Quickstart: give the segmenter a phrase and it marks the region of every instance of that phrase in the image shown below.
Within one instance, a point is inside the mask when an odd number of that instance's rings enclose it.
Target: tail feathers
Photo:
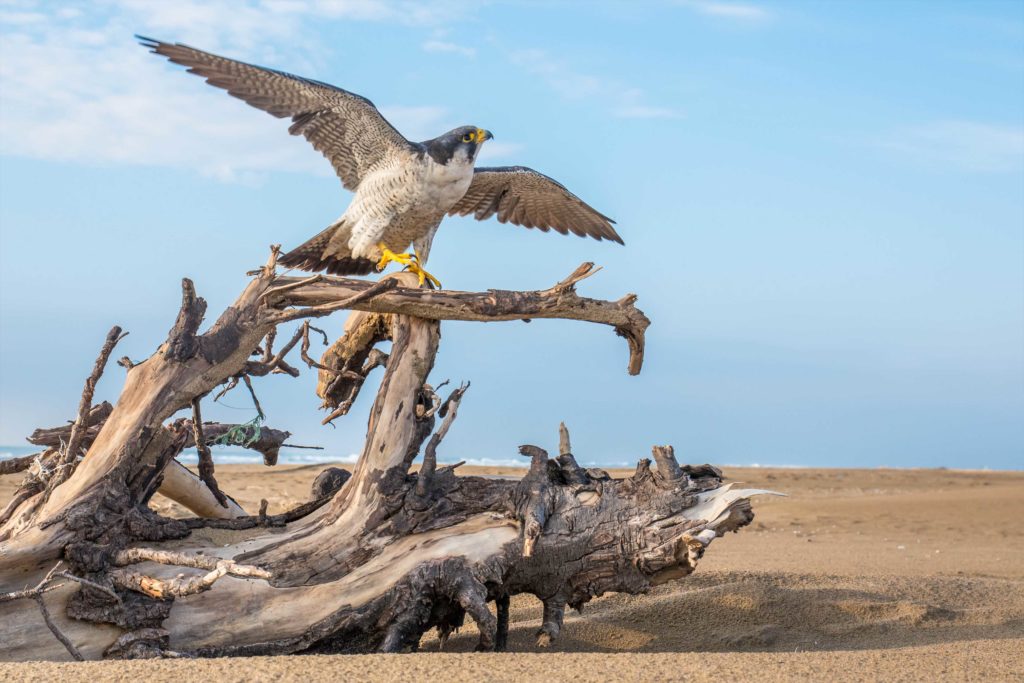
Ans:
[[[281,265],[310,272],[322,272],[335,275],[367,275],[375,270],[375,262],[369,259],[350,257],[318,256],[311,256],[307,258],[292,258],[294,252],[291,252],[277,261]]]
[[[365,275],[373,272],[375,265],[374,261],[368,259],[339,254],[325,254],[324,252],[336,231],[341,227],[335,223],[301,245],[279,258],[278,263],[283,266],[313,272],[325,272],[329,274],[344,275]]]

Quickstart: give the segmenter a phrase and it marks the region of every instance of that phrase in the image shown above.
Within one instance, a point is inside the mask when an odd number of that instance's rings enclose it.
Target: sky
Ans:
[[[116,323],[130,332],[114,354],[144,359],[163,341],[179,306],[181,277],[192,277],[213,318],[236,298],[273,243],[294,247],[339,217],[350,199],[324,159],[280,122],[139,48],[131,36],[140,33],[325,81],[369,97],[409,139],[423,140],[465,123],[494,131],[481,163],[527,165],[551,175],[616,222],[626,247],[469,219],[447,219],[434,242],[429,265],[448,289],[546,289],[587,260],[604,269],[578,287],[584,296],[615,299],[633,291],[651,321],[643,373],[628,377],[626,345],[607,327],[568,321],[445,323],[433,380],[473,381],[441,450],[449,458],[512,460],[522,442],[555,449],[559,421],[568,423],[579,460],[607,465],[636,462],[655,444],[671,443],[683,463],[1024,468],[1024,2],[735,2],[724,0],[540,2],[321,0],[35,2],[2,0],[0,4],[0,444],[19,444],[33,428],[73,419],[83,382],[108,329]],[[312,371],[299,377],[273,376],[254,380],[269,424],[341,458],[360,450],[377,374],[349,416],[322,427]],[[256,415],[248,396],[238,390],[203,409],[205,418],[243,423]],[[115,401],[125,372],[111,363],[96,397]],[[341,332],[342,315],[322,321],[332,338]]]

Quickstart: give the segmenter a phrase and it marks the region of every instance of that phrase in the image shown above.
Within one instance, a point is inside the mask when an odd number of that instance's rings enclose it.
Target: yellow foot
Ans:
[[[395,262],[407,266],[412,264],[416,258],[415,255],[405,253],[397,254],[388,249],[382,242],[378,247],[382,251],[382,256],[376,267],[378,271],[383,271],[389,262]]]
[[[440,289],[442,288],[441,282],[434,276],[420,267],[417,263],[414,263],[409,266],[409,270],[417,274],[419,287],[423,287],[425,280],[429,280],[435,288]]]
[[[377,246],[382,251],[382,256],[377,265],[378,272],[383,271],[389,262],[395,262],[406,266],[410,272],[415,273],[418,277],[418,283],[421,287],[427,279],[440,290],[441,284],[439,280],[420,266],[418,255],[405,253],[397,254],[393,252],[382,243]]]

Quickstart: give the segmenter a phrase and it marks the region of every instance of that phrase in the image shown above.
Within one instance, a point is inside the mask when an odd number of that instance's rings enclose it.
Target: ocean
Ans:
[[[359,454],[339,455],[335,452],[315,450],[281,448],[278,464],[287,465],[301,465],[323,463],[338,463],[355,464]],[[211,448],[216,464],[262,464],[263,460],[261,454],[241,448],[216,446]],[[512,459],[486,458],[462,458],[467,464],[489,466],[526,467],[530,464],[527,458]],[[31,445],[20,445],[14,446],[0,445],[0,460],[23,456],[38,452],[41,448]],[[196,464],[199,459],[194,447],[183,451],[177,460],[186,464]],[[439,464],[451,464],[459,462],[459,458],[442,459]],[[620,466],[604,464],[603,467]],[[583,466],[594,466],[592,463]]]
[[[355,464],[359,454],[338,455],[330,451],[282,448],[279,455],[278,465],[303,465],[327,463]],[[212,446],[211,450],[216,464],[263,464],[262,454],[236,447]],[[441,457],[439,464],[453,464],[463,460],[468,465],[525,468],[529,467],[529,459],[524,457],[514,458],[463,458]],[[711,461],[718,467],[801,469],[829,466],[812,464],[784,464],[753,462],[733,463],[719,463]],[[39,447],[28,445],[0,445],[0,461],[41,451]],[[628,461],[579,461],[580,466],[608,469],[615,468],[634,468],[636,464],[636,459]],[[194,448],[184,449],[178,460],[185,464],[197,464],[198,456]],[[877,469],[878,466],[861,466],[838,463],[831,466],[836,468]],[[984,466],[976,466],[967,469],[986,471],[994,469]],[[893,465],[883,467],[887,469],[918,469]]]

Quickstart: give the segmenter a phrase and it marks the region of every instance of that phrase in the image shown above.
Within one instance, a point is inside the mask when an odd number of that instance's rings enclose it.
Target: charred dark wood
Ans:
[[[164,357],[169,360],[186,361],[193,357],[200,350],[200,343],[197,337],[199,327],[205,315],[207,304],[205,300],[197,295],[193,282],[185,277],[182,281],[182,301],[178,316],[168,335],[168,340],[164,350]]]
[[[283,527],[290,523],[306,517],[330,502],[334,494],[329,494],[324,496],[311,500],[283,513],[275,515],[266,515],[265,500],[261,506],[261,514],[250,516],[237,517],[229,519],[213,518],[185,518],[180,520],[188,529],[209,528],[243,530],[261,527]],[[334,492],[341,489],[341,485]]]
[[[351,472],[342,468],[330,467],[322,471],[315,479],[311,488],[311,498],[315,500],[332,498],[351,477]]]

